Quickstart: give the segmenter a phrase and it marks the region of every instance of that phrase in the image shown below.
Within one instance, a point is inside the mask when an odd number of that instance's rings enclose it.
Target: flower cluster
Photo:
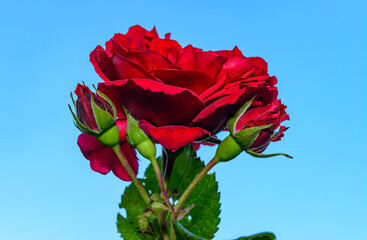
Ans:
[[[271,141],[279,141],[287,127],[280,126],[282,121],[289,119],[284,106],[277,98],[276,77],[268,75],[267,63],[260,57],[245,57],[236,46],[233,50],[213,51],[205,51],[190,45],[183,47],[175,40],[170,39],[170,34],[166,34],[164,38],[159,37],[154,27],[150,32],[137,25],[130,28],[126,34],[116,34],[105,44],[105,48],[97,46],[90,55],[90,59],[97,73],[103,80],[98,86],[98,90],[110,99],[117,111],[117,125],[121,131],[120,140],[121,149],[128,158],[135,171],[138,165],[135,153],[126,142],[125,126],[127,117],[124,108],[135,119],[139,120],[139,127],[156,142],[161,144],[164,148],[173,152],[191,143],[199,144],[223,130],[227,129],[227,123],[245,103],[250,103],[245,112],[236,120],[235,131],[262,126],[246,150],[257,153],[262,153]],[[78,143],[85,157],[90,160],[92,169],[98,172],[105,174],[111,170],[121,179],[129,180],[112,151],[96,141],[94,136],[82,135],[78,138]],[[74,92],[81,98],[80,90]]]

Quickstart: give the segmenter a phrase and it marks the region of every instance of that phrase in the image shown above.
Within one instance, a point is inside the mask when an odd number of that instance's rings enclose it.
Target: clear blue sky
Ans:
[[[268,62],[270,74],[277,76],[280,97],[287,106],[291,120],[286,123],[290,127],[282,141],[271,145],[266,152],[286,152],[296,157],[292,160],[284,158],[258,159],[243,155],[233,161],[215,168],[221,192],[222,210],[220,228],[215,239],[229,239],[268,230],[277,234],[279,240],[324,240],[361,239],[366,236],[367,216],[367,156],[366,152],[367,82],[365,71],[367,63],[367,5],[363,0],[339,1],[210,1],[210,4],[197,1],[91,1],[16,1],[0,0],[0,40],[1,46],[0,69],[1,90],[0,187],[0,240],[82,240],[119,239],[115,225],[120,197],[126,184],[112,175],[103,176],[92,171],[76,145],[78,130],[72,125],[72,118],[67,107],[70,91],[74,90],[78,82],[85,81],[89,86],[100,81],[89,60],[89,53],[99,44],[103,44],[117,32],[125,33],[130,26],[137,24],[149,29],[155,25],[161,37],[167,32],[183,45],[189,44],[209,50],[232,49],[236,44],[246,56],[261,56]],[[207,161],[214,155],[214,149],[204,148],[199,154]],[[141,173],[147,165],[146,160],[141,160]]]

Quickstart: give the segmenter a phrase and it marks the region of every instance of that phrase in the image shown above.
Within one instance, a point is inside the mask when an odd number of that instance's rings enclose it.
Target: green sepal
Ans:
[[[254,157],[261,158],[267,158],[277,156],[285,156],[285,157],[293,159],[293,157],[287,154],[282,153],[266,154],[262,154],[251,151],[252,150],[247,150],[246,152]]]
[[[68,105],[72,115],[74,119],[74,124],[80,131],[89,135],[97,135],[100,133],[96,131],[91,129],[87,126],[85,125],[87,124],[82,124],[75,114],[72,110],[71,106],[69,105]]]
[[[243,105],[235,114],[232,118],[228,120],[227,125],[228,130],[229,130],[232,135],[236,134],[239,131],[236,131],[236,126],[238,122],[238,121],[248,109],[250,107],[253,100],[256,96],[254,96],[254,97]]]
[[[233,135],[233,137],[240,146],[245,150],[249,149],[258,136],[262,130],[266,129],[272,126],[274,124],[271,124],[267,125],[254,127],[250,127],[242,130]]]
[[[91,94],[91,105],[93,112],[94,117],[96,122],[98,126],[100,131],[103,132],[107,130],[112,127],[115,123],[115,118],[106,110],[106,106],[105,105],[105,109],[100,108],[95,102],[93,97]]]
[[[112,107],[114,114],[113,118],[114,118],[115,121],[117,117],[117,111],[114,105],[110,99],[100,91],[96,88],[94,84],[92,84],[93,87],[98,94],[100,96]]]
[[[201,142],[203,142],[215,144],[220,144],[222,141],[221,140],[214,137],[209,137],[205,139]]]
[[[74,99],[72,91],[70,94],[74,107],[76,108],[76,101]]]
[[[236,140],[230,135],[229,135],[220,143],[218,147],[215,155],[215,159],[219,162],[225,162],[231,160],[236,157],[243,151],[242,148]]]

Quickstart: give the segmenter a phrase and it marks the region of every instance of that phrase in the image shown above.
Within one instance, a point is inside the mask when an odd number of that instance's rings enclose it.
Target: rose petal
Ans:
[[[270,104],[262,107],[258,107],[252,108],[246,111],[242,117],[237,121],[236,127],[235,131],[240,131],[246,124],[247,126],[249,122],[263,122],[263,124],[257,124],[255,125],[260,125],[277,124],[272,127],[276,128],[279,126],[280,120],[281,115],[285,114],[285,106],[281,104],[281,100],[277,99]],[[282,121],[287,119],[287,117],[283,116],[282,117]]]
[[[289,129],[289,127],[281,126],[280,126],[279,130],[273,137],[272,135],[271,141],[274,142],[281,140],[282,137],[284,137],[284,132]]]
[[[215,51],[215,53],[216,53],[223,56],[236,55],[243,56],[242,52],[241,52],[237,46],[236,46],[232,49],[234,50],[223,50]]]
[[[159,70],[155,70],[153,74],[156,77],[166,84],[180,87],[189,89],[193,91],[199,95],[215,83],[215,80],[211,78],[205,74],[200,72],[188,70],[166,69]]]
[[[123,52],[128,51],[134,40],[132,37],[122,34],[118,33],[114,35],[113,38],[106,42],[106,51],[109,57],[112,57],[116,51],[117,54]]]
[[[101,46],[97,46],[91,53],[90,56],[90,60],[93,65],[95,70],[100,77],[105,81],[108,81],[118,79],[117,74],[116,72],[111,58],[109,58],[107,54]]]
[[[255,66],[249,62],[247,58],[243,56],[235,55],[232,55],[228,56],[227,61],[224,63],[220,76],[224,76],[227,74],[232,78],[238,77],[255,68]]]
[[[113,160],[116,156],[112,149],[104,146],[93,136],[89,135],[83,133],[83,134],[79,135],[77,143],[84,157],[90,161],[90,165],[93,170],[102,174],[106,174],[110,172]]]
[[[112,58],[112,62],[114,65],[116,72],[117,78],[110,80],[118,80],[132,78],[139,78],[154,79],[145,69],[122,55],[118,54],[115,54]]]
[[[131,181],[130,177],[126,171],[123,167],[120,161],[117,156],[112,149],[101,144],[94,136],[88,135],[83,133],[78,137],[78,141],[77,143],[81,150],[85,158],[89,160],[92,170],[105,175],[112,170],[116,176],[125,181]],[[137,173],[138,167],[138,161],[134,153],[131,149],[127,142],[123,142],[120,146],[122,152],[130,164],[133,169],[135,173]]]
[[[232,116],[244,103],[248,101],[260,91],[266,91],[266,87],[262,87],[256,88],[249,87],[247,88],[243,88],[236,92],[232,94],[219,99],[212,103],[199,113],[190,126],[196,126],[201,127],[213,133],[215,133],[220,130],[225,126],[227,122]]]
[[[126,126],[127,122],[126,119],[117,119],[116,124],[119,130],[120,134],[120,142],[125,142],[126,140]]]
[[[156,43],[154,45],[152,44],[150,49],[156,51],[160,54],[164,56],[167,56],[167,50],[170,48],[179,49],[181,50],[182,48],[180,44],[176,41],[175,40],[163,39],[157,39],[159,38],[155,39],[152,41]]]
[[[195,150],[199,150],[201,146],[201,145],[210,146],[214,146],[217,144],[206,142],[193,142],[192,145]]]
[[[155,38],[159,38],[158,34],[157,33],[156,29],[154,26],[152,30],[148,31],[142,27],[138,25],[133,25],[135,26],[130,27],[126,35],[129,35],[138,38],[150,37]]]
[[[187,47],[180,56],[176,64],[177,65],[186,70],[192,70],[204,73],[213,79],[217,79],[217,77],[222,68],[226,58],[214,52],[200,52],[196,51],[193,47]]]
[[[175,151],[183,147],[197,139],[205,135],[209,135],[211,133],[199,127],[174,126],[156,127],[146,121],[142,120],[139,125],[143,130],[155,140],[161,144],[162,146],[171,151]]]
[[[208,105],[212,103],[220,98],[221,98],[234,93],[241,89],[241,83],[239,82],[234,83],[236,84],[227,84],[224,89],[221,90],[210,95],[205,99],[204,100],[207,106]]]
[[[268,66],[267,62],[263,59],[259,57],[249,57],[248,60],[253,64],[262,68],[267,72],[268,72]]]
[[[143,68],[148,72],[149,72],[156,69],[173,68],[178,68],[178,67],[172,64],[168,59],[153,51],[130,51],[128,52],[124,52],[120,55],[128,59]]]
[[[144,119],[156,126],[179,125],[188,126],[196,115],[203,109],[205,105],[195,93],[187,89],[168,85],[147,79],[131,79],[127,80],[123,80],[101,83],[98,85],[98,89],[105,94],[113,102],[116,107],[118,112],[118,116],[124,115],[122,106],[126,107],[133,117],[139,120]]]

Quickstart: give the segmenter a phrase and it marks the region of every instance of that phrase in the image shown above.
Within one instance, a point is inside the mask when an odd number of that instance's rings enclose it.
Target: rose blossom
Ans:
[[[268,106],[277,99],[276,77],[270,76],[267,71],[267,63],[260,57],[245,57],[236,46],[233,50],[217,51],[204,51],[189,45],[183,48],[175,41],[170,39],[170,34],[166,34],[164,39],[160,39],[154,27],[150,32],[137,25],[130,28],[126,34],[115,34],[113,38],[107,42],[104,50],[100,45],[90,54],[90,59],[96,71],[105,82],[98,84],[98,89],[106,95],[116,106],[117,114],[120,119],[125,119],[124,106],[134,118],[140,120],[140,127],[149,135],[167,149],[174,151],[194,141],[200,140],[213,135],[224,129],[227,122],[242,105],[254,97],[251,108]]]
[[[116,123],[113,119],[113,109],[111,105],[99,95],[92,93],[88,87],[78,84],[75,93],[78,97],[78,98],[75,104],[77,114],[76,114],[79,121],[97,134],[101,134],[116,124],[119,131],[119,139],[115,139],[117,143],[119,141],[120,148],[135,173],[138,171],[138,161],[134,152],[126,140],[126,135],[125,131],[126,127],[126,120],[117,120]],[[96,135],[90,135],[83,133],[78,137],[78,141],[77,143],[84,157],[90,161],[90,165],[93,170],[102,174],[106,174],[112,170],[115,175],[121,179],[127,181],[131,181],[131,179],[119,160],[117,156],[111,148],[105,146],[97,140]],[[98,107],[106,110],[111,116],[112,121],[111,124],[105,126],[105,128],[101,128],[101,123],[98,123],[91,103],[91,98]]]
[[[237,131],[248,128],[268,125],[272,123],[272,126],[261,131],[255,140],[251,145],[248,150],[258,153],[262,153],[271,142],[279,141],[284,135],[283,132],[287,130],[288,128],[281,126],[278,132],[274,131],[279,127],[281,122],[285,120],[289,120],[289,115],[285,112],[286,106],[283,105],[279,99],[273,101],[273,102],[266,106],[256,107],[252,108],[245,112],[243,116],[239,119],[235,130]]]

